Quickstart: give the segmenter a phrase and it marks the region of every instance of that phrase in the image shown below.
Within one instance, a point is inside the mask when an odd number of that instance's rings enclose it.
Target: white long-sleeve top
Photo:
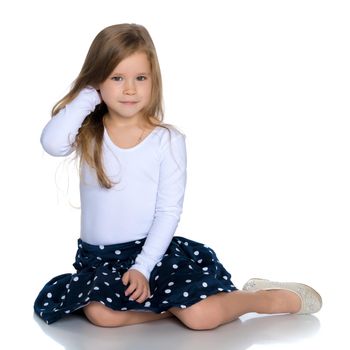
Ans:
[[[153,268],[162,258],[171,241],[179,222],[182,211],[186,184],[186,171],[187,161],[185,135],[170,126],[171,139],[167,130],[161,127],[156,127],[147,137],[134,147],[125,149],[119,147],[113,142],[104,127],[103,146],[103,163],[107,176],[113,181],[119,182],[110,189],[102,188],[98,183],[95,171],[84,162],[80,184],[81,214],[81,229],[80,236],[82,240],[90,244],[103,245],[122,243],[146,238],[141,252],[137,257],[134,264],[131,268],[137,269],[148,279]],[[91,112],[100,101],[97,92],[92,88],[84,88],[78,96],[47,123],[42,132],[40,140],[45,151],[54,156],[67,156],[75,149],[71,146],[85,117]]]

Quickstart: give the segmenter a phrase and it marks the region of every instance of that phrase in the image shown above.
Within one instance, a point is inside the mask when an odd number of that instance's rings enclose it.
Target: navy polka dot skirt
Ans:
[[[145,239],[118,244],[101,246],[88,244],[79,238],[75,261],[73,265],[76,270],[74,274],[68,273],[52,278],[43,288],[36,299],[34,305],[34,310],[48,325],[67,315],[77,312],[81,313],[81,308],[93,301],[97,301],[114,310],[125,311],[131,310],[140,311],[151,311],[157,313],[163,313],[172,307],[186,308],[214,294],[221,292],[233,292],[237,289],[230,280],[231,276],[219,261],[214,251],[207,245],[178,236],[174,236],[163,258],[152,270],[149,281],[151,297],[142,304],[132,301],[124,294],[128,286],[124,286],[121,279],[124,273],[134,264],[136,257],[141,251]]]

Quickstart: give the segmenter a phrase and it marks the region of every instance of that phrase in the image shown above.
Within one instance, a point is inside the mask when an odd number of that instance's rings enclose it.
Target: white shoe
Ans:
[[[282,289],[291,291],[297,294],[301,300],[301,309],[295,314],[309,314],[318,312],[322,306],[322,299],[320,295],[312,288],[304,284],[291,282],[275,282],[265,279],[252,278],[243,285],[243,290],[250,291],[266,290],[277,289]]]

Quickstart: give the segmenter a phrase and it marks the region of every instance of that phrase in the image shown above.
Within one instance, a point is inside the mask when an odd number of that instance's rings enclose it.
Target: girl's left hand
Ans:
[[[143,274],[137,270],[133,269],[129,269],[122,277],[122,281],[125,286],[129,285],[125,292],[125,295],[128,296],[130,295],[130,299],[135,301],[139,303],[143,303],[146,299],[150,297],[150,290],[149,283]]]

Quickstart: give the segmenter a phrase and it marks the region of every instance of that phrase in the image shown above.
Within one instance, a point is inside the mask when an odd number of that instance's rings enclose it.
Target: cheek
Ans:
[[[151,97],[152,91],[152,87],[150,83],[149,86],[146,87],[144,91],[144,96],[148,99],[152,98]]]
[[[112,89],[106,84],[102,84],[104,85],[100,85],[100,91],[102,99],[106,102],[106,101],[110,100],[113,96]]]

